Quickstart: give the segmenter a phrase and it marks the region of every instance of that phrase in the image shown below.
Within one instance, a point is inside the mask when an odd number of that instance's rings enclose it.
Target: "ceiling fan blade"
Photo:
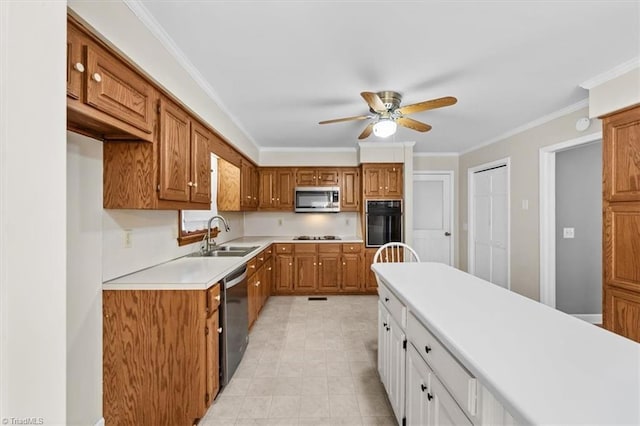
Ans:
[[[361,92],[361,95],[365,100],[369,106],[373,111],[379,112],[383,112],[387,111],[387,109],[377,93],[369,92]]]
[[[444,107],[454,105],[458,100],[454,97],[445,97],[431,100],[409,105],[399,108],[395,111],[403,115],[406,115],[422,111]]]
[[[322,121],[318,123],[320,124],[328,124],[342,122],[356,120],[363,120],[371,118],[371,116],[366,115],[362,115],[360,116],[356,116],[343,118],[328,120]]]
[[[373,123],[372,123],[368,125],[359,136],[358,139],[365,139],[369,136],[370,136],[373,130]]]
[[[428,132],[433,127],[429,125],[410,118],[405,117],[401,117],[396,120],[397,124],[420,132]]]

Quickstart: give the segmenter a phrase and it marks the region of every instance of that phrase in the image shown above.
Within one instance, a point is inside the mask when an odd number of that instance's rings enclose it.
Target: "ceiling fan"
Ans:
[[[377,93],[371,92],[362,92],[361,95],[367,103],[371,112],[374,115],[363,115],[322,121],[318,124],[326,124],[357,120],[372,120],[359,136],[358,139],[365,139],[373,133],[379,137],[387,137],[395,133],[398,125],[412,129],[421,132],[428,132],[432,127],[425,123],[406,117],[407,115],[418,112],[454,105],[458,100],[454,97],[443,97],[400,107],[402,96],[400,93],[392,91],[382,91]]]

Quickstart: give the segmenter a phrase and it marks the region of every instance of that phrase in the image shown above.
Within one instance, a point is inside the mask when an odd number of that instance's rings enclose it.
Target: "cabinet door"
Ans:
[[[192,202],[211,204],[211,147],[210,149],[212,135],[204,126],[192,120],[191,125],[191,196],[190,198]]]
[[[428,408],[429,406],[427,398],[429,381],[429,374],[431,371],[415,350],[412,345],[408,345],[406,367],[406,424],[410,426],[423,426],[428,424]]]
[[[405,335],[403,331],[391,315],[389,317],[388,344],[389,358],[388,383],[387,389],[389,400],[399,425],[404,414],[405,378],[405,367],[406,363],[405,352]]]
[[[206,363],[205,367],[206,371],[206,383],[205,406],[208,407],[213,401],[219,390],[219,367],[220,363],[219,350],[219,335],[218,331],[219,325],[219,311],[216,309],[206,321],[206,334],[205,338],[206,342]]]
[[[258,208],[259,185],[259,172],[257,167],[251,166],[251,195],[252,199],[251,202],[251,206],[254,210]]]
[[[276,193],[277,197],[277,206],[280,210],[289,211],[293,210],[294,202],[294,193],[293,174],[292,170],[278,170],[277,173]]]
[[[260,170],[259,175],[259,209],[269,209],[273,208],[276,204],[275,183],[275,178],[276,172],[273,170]]]
[[[315,171],[316,183],[319,186],[337,186],[339,182],[339,173],[337,169],[319,169]]]
[[[392,165],[386,167],[384,174],[384,195],[391,197],[402,197],[403,193],[403,173],[401,165]]]
[[[317,184],[316,171],[313,169],[309,169],[303,168],[296,171],[296,186],[316,186]]]
[[[389,334],[388,332],[390,315],[387,310],[379,300],[378,307],[378,341],[377,364],[379,374],[381,381],[388,393],[389,352]]]
[[[276,256],[276,263],[275,267],[276,271],[275,276],[275,281],[273,287],[275,293],[289,293],[293,291],[293,277],[294,273],[293,260],[293,255],[289,254]]]
[[[274,266],[275,262],[273,257],[269,257],[265,264],[264,269],[265,267],[264,280],[265,282],[263,287],[264,295],[264,302],[266,305],[266,302],[270,296],[273,290],[274,272]]]
[[[248,297],[247,301],[248,305],[248,324],[250,328],[255,321],[257,317],[257,313],[259,310],[258,287],[258,274],[254,274],[249,277],[247,282],[248,292]]]
[[[350,169],[341,171],[341,191],[340,195],[341,211],[359,211],[360,203],[360,177],[358,169]]]
[[[247,210],[251,207],[252,201],[252,192],[251,188],[252,172],[252,165],[247,161],[243,159],[241,162],[241,206],[243,210]]]
[[[360,290],[360,280],[362,268],[362,255],[354,253],[346,253],[342,255],[341,264],[341,289],[348,292],[355,292]]]
[[[300,254],[296,253],[295,258],[295,273],[294,290],[306,293],[315,291],[317,287],[317,255],[313,253],[302,253]]]
[[[329,292],[334,293],[338,291],[340,287],[339,283],[340,277],[339,270],[340,272],[340,254],[339,253],[319,253],[318,258],[318,290],[321,292]]]
[[[604,198],[610,201],[640,201],[640,108],[634,108],[605,118],[603,124],[603,180]]]
[[[189,168],[190,158],[190,118],[186,112],[171,102],[162,99],[160,106],[160,162],[159,167],[160,189],[159,198],[166,200],[181,201],[189,201],[190,197],[190,172]]]
[[[153,118],[152,98],[153,90],[151,85],[143,79],[140,75],[129,68],[116,58],[96,46],[87,45],[86,96],[85,102],[95,108],[106,113],[147,133],[151,133]]]
[[[79,99],[81,95],[83,82],[86,71],[86,66],[82,56],[82,41],[83,39],[73,26],[68,25],[67,40],[67,96],[75,99]]]
[[[364,188],[364,195],[368,197],[382,197],[384,194],[384,187],[383,182],[384,178],[382,169],[378,168],[363,168]]]
[[[373,259],[378,248],[371,249],[365,249],[364,269],[365,283],[365,292],[375,292],[377,289],[377,281],[374,273],[371,269],[371,265],[373,264]]]
[[[428,425],[447,426],[457,426],[472,425],[472,422],[467,418],[462,410],[435,375],[431,373],[429,379],[429,388],[430,392],[427,396],[429,405],[429,420]]]
[[[640,343],[640,292],[627,291],[611,286],[605,286],[604,293],[604,306],[605,308],[604,325],[606,329]]]

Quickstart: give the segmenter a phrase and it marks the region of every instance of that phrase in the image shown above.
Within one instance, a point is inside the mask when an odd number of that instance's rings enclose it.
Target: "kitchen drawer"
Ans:
[[[272,256],[273,250],[273,245],[269,245],[264,251],[265,255],[265,260],[267,260]]]
[[[341,248],[341,244],[327,243],[321,243],[323,244],[318,244],[318,252],[321,253],[340,253]]]
[[[275,254],[282,254],[284,253],[289,254],[293,253],[293,244],[288,244],[284,243],[286,244],[275,244]]]
[[[256,256],[256,270],[259,270],[260,268],[264,263],[266,259],[266,250],[265,250],[261,252]]]
[[[207,290],[206,302],[207,310],[207,316],[210,316],[213,312],[217,311],[220,304],[220,283],[214,285]]]
[[[412,313],[408,316],[407,334],[407,338],[440,379],[461,407],[471,416],[475,416],[477,411],[477,381],[446,349],[422,324]]]
[[[397,323],[399,323],[403,329],[406,329],[407,323],[407,312],[406,308],[398,298],[391,293],[392,292],[382,285],[378,287],[378,292],[381,304],[386,307]]]
[[[362,250],[362,244],[358,243],[354,243],[350,244],[342,244],[342,247],[343,253],[360,253]]]
[[[310,243],[298,243],[300,244],[295,244],[295,246],[294,250],[296,254],[301,253],[316,253],[318,244]]]
[[[248,276],[252,276],[257,270],[258,264],[257,266],[258,260],[257,262],[257,257],[255,257],[253,258],[247,262],[247,274]]]

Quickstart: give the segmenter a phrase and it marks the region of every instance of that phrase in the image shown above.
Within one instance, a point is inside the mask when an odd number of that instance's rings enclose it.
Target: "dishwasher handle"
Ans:
[[[241,267],[237,269],[223,279],[224,287],[226,289],[230,288],[245,280],[247,276],[247,269],[246,264]]]

